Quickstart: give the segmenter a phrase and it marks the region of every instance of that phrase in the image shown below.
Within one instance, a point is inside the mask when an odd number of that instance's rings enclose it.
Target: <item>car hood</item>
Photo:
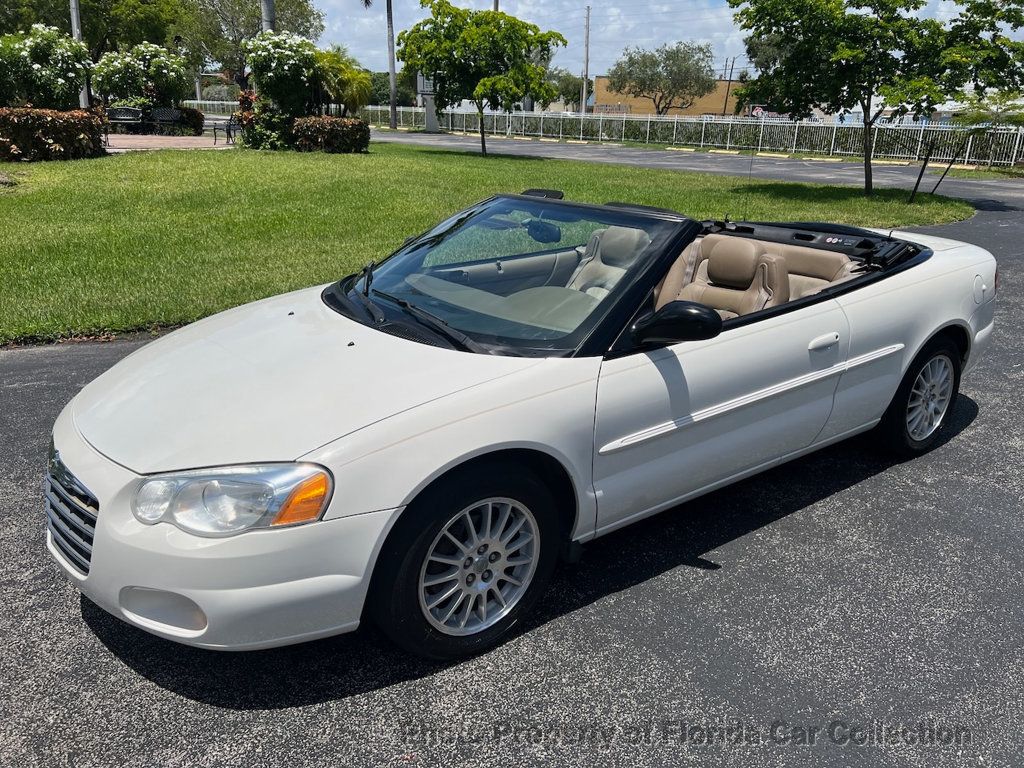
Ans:
[[[536,365],[537,359],[473,354],[411,342],[357,323],[329,309],[321,300],[322,286],[279,296],[230,310],[185,327],[138,350],[85,387],[73,401],[72,412],[78,430],[98,452],[140,474],[239,463],[292,460],[324,444],[400,412]]]

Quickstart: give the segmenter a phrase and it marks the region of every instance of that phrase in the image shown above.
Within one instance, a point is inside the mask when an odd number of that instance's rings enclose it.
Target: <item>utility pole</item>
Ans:
[[[729,68],[727,82],[727,86],[724,103],[723,104],[722,116],[724,117],[728,110],[728,102],[731,89],[731,85],[733,77],[734,68],[737,57],[733,56]]]
[[[497,12],[498,10],[499,12],[499,0],[494,0],[493,5],[493,11]]]
[[[589,45],[590,19],[591,5],[586,6],[585,35],[585,46],[581,93],[580,112],[585,115],[588,94],[589,64]]]
[[[81,42],[82,40],[82,34],[80,18],[79,0],[70,0],[70,10],[72,30],[72,35],[75,40]],[[80,107],[86,109],[90,106],[88,86],[88,79],[80,92]]]
[[[275,0],[261,0],[262,31],[267,32],[274,32],[276,25],[276,11]]]

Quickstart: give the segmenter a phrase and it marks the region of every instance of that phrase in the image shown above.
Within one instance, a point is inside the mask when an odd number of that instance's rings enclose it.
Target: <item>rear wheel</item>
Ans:
[[[367,606],[376,624],[400,647],[428,658],[449,659],[478,653],[499,643],[534,605],[548,581],[556,561],[562,533],[553,499],[545,485],[535,475],[513,465],[497,463],[452,476],[428,490],[407,509],[379,558]]]
[[[940,336],[930,341],[915,358],[880,423],[878,429],[889,449],[904,455],[918,455],[931,449],[940,438],[948,423],[948,417],[958,395],[961,375],[961,358],[959,349],[950,339]]]

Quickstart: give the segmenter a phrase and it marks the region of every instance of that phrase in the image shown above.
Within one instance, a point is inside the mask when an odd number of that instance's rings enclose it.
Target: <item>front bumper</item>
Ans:
[[[96,452],[74,427],[70,408],[66,408],[54,427],[54,443],[66,467],[93,493],[100,504],[88,575],[63,556],[47,532],[47,547],[74,585],[95,603],[124,621],[171,640],[210,649],[241,650],[279,646],[353,630],[358,626],[371,572],[378,550],[399,509],[346,516],[281,530],[260,530],[220,539],[197,537],[165,523],[149,526],[139,523],[130,512],[130,499],[142,478]]]

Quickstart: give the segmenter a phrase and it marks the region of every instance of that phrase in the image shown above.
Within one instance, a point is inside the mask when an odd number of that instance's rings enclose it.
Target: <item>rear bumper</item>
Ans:
[[[970,352],[963,373],[970,371],[981,358],[990,345],[994,328],[994,320],[996,299],[992,299],[978,307],[971,318],[970,324],[973,335]]]
[[[46,545],[73,584],[91,600],[116,617],[159,636],[182,643],[211,649],[242,650],[278,646],[354,630],[358,625],[373,562],[397,509],[343,517],[288,529],[255,531],[221,539],[196,537],[167,524],[141,525],[130,512],[130,499],[142,478],[98,454],[77,432],[66,409],[54,427],[54,442],[66,466],[100,501],[89,573],[82,573],[59,552],[48,532]]]

